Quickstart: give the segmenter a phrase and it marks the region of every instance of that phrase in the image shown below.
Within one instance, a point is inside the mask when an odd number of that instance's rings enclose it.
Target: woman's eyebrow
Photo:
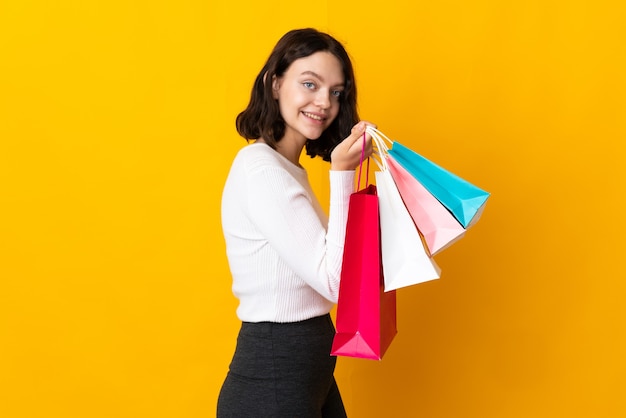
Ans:
[[[322,82],[324,82],[325,81],[323,77],[313,71],[309,70],[301,72],[301,75],[309,75],[314,77],[318,79]],[[344,83],[340,83],[335,86],[336,87],[343,87],[344,85]]]
[[[313,71],[307,70],[302,72],[301,75],[311,75],[317,78],[321,81],[323,82],[324,81],[323,77]]]

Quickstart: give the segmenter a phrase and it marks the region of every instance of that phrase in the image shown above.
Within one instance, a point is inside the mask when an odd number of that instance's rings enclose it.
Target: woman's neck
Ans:
[[[285,136],[280,141],[276,143],[276,151],[295,165],[301,167],[299,160],[301,154],[307,139],[299,140]],[[266,143],[264,139],[261,138],[256,141]]]

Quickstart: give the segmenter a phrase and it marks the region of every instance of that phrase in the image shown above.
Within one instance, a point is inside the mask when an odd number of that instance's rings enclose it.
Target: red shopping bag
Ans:
[[[384,292],[384,284],[381,257],[378,198],[375,185],[370,185],[364,189],[352,194],[350,198],[340,288],[336,316],[336,334],[334,338],[331,353],[333,355],[373,359],[381,359],[397,333],[396,324],[396,290]]]

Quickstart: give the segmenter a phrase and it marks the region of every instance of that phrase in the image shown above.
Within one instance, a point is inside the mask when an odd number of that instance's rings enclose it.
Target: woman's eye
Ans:
[[[308,89],[313,89],[315,88],[315,84],[312,82],[304,82],[303,85],[305,87]]]
[[[342,95],[342,91],[340,90],[333,90],[331,94],[335,97],[340,97]]]

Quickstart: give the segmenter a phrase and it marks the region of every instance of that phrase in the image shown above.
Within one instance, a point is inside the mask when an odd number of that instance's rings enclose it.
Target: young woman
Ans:
[[[356,108],[356,89],[352,64],[343,46],[331,36],[313,29],[289,31],[280,39],[256,79],[248,107],[237,117],[236,124],[239,134],[252,143],[243,148],[233,161],[222,195],[222,223],[233,282],[232,289],[239,302],[237,314],[242,323],[234,356],[218,399],[217,417],[256,418],[260,417],[285,418],[345,417],[346,413],[333,374],[337,359],[329,354],[335,330],[329,314],[338,297],[349,198],[354,186],[354,174],[363,153],[366,158],[372,153],[371,137],[365,134],[366,122],[359,120]],[[328,217],[314,195],[299,158],[304,148],[309,156],[319,156],[330,163],[330,207]]]

